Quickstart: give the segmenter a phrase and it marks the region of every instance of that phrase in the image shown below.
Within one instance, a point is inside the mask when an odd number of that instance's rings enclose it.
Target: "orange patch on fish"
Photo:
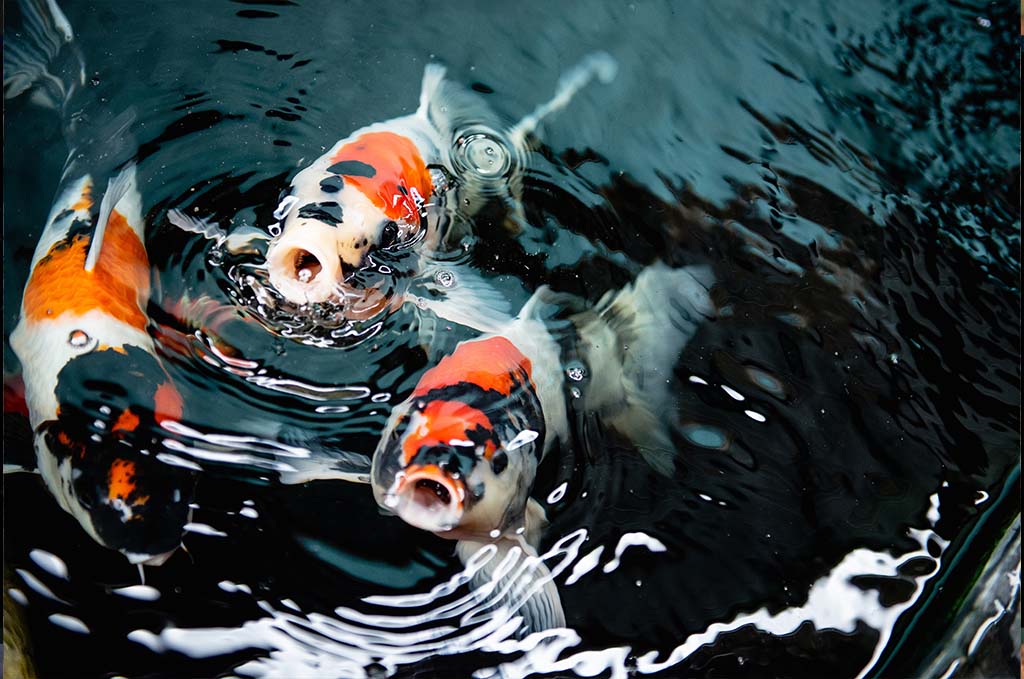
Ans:
[[[136,488],[135,478],[136,476],[136,468],[133,462],[119,458],[115,460],[111,466],[108,476],[108,500],[120,499],[127,502],[128,497],[135,492]]]
[[[134,413],[130,409],[126,409],[121,413],[111,430],[114,431],[121,431],[132,432],[137,428],[140,422],[140,418]]]
[[[108,222],[100,255],[93,271],[87,272],[84,267],[90,241],[89,236],[80,236],[54,245],[35,267],[26,286],[23,301],[24,312],[28,319],[37,321],[60,316],[65,313],[83,314],[96,309],[139,329],[145,329],[148,321],[143,309],[149,294],[149,263],[145,249],[135,232],[119,212],[112,211]]]
[[[408,433],[402,443],[403,463],[407,466],[421,448],[437,445],[447,445],[453,439],[466,440],[467,431],[481,427],[489,432],[492,428],[492,424],[486,415],[478,409],[458,401],[431,401],[420,414],[422,418],[417,427]],[[485,446],[485,457],[489,459],[495,448],[492,442],[488,441]]]
[[[419,223],[419,209],[412,194],[414,189],[424,201],[433,193],[432,180],[418,149],[412,141],[404,136],[389,132],[372,132],[360,136],[354,141],[343,146],[331,160],[335,164],[346,161],[363,164],[373,169],[373,176],[349,175],[341,173],[345,182],[351,184],[361,192],[390,219],[403,219]]]
[[[161,424],[166,420],[173,420],[180,421],[183,413],[183,401],[179,393],[171,382],[167,381],[160,384],[155,393],[154,399],[155,403],[154,412],[154,416],[157,423]]]
[[[516,375],[522,372],[528,380],[532,371],[531,362],[508,340],[503,337],[493,337],[487,339],[461,343],[451,355],[445,357],[433,368],[424,373],[413,393],[413,397],[425,395],[434,389],[455,385],[461,382],[470,382],[486,390],[493,390],[508,396],[517,382]]]

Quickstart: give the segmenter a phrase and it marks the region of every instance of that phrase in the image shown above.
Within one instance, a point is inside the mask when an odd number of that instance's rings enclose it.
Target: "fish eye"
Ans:
[[[491,461],[492,469],[495,474],[500,474],[508,467],[508,454],[504,451],[499,451],[492,457]]]
[[[392,220],[387,222],[383,227],[380,240],[380,246],[386,248],[394,245],[397,243],[399,235],[399,228],[398,223]]]

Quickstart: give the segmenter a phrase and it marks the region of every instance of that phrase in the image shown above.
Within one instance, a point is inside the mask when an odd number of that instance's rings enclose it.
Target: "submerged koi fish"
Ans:
[[[20,319],[9,340],[21,364],[25,404],[33,436],[37,468],[50,492],[97,542],[124,553],[132,563],[160,564],[178,547],[188,515],[193,481],[191,473],[162,464],[147,449],[161,420],[181,417],[183,401],[155,354],[146,312],[150,291],[150,267],[143,241],[143,219],[133,164],[110,181],[96,212],[93,177],[76,171],[71,164],[31,260],[31,272],[23,293]],[[32,49],[14,50],[16,54],[36,55],[37,61],[4,62],[16,95],[29,87],[34,76],[44,83],[62,82],[47,72],[47,64],[71,38],[70,26],[54,2],[43,5],[23,4]],[[74,86],[65,84],[55,90],[55,97],[67,95]],[[126,124],[120,119],[115,129],[123,133]],[[122,141],[111,137],[108,150]]]
[[[561,345],[548,331],[538,312],[552,294],[541,288],[514,319],[498,331],[463,343],[422,376],[411,395],[393,410],[372,461],[371,483],[377,503],[412,525],[458,541],[457,552],[464,562],[486,545],[495,544],[502,555],[517,547],[534,557],[546,516],[542,506],[530,496],[539,463],[556,442],[568,443],[570,432]],[[667,384],[679,354],[702,320],[713,315],[704,270],[672,269],[657,264],[644,270],[633,284],[602,299],[593,310],[572,315],[573,353],[590,366],[590,379],[580,401],[583,408],[629,437],[652,467],[665,474],[672,474],[674,453],[663,416],[671,399]],[[520,609],[527,632],[564,625],[564,616],[556,588],[550,578]],[[474,579],[479,587],[494,576],[501,558],[494,558]]]
[[[271,284],[288,300],[297,304],[347,300],[356,319],[386,307],[390,300],[368,287],[356,287],[350,275],[366,266],[373,251],[415,247],[421,252],[436,248],[442,235],[438,218],[428,218],[427,208],[449,193],[457,192],[462,204],[478,205],[481,194],[503,195],[523,219],[517,198],[528,137],[544,117],[566,106],[575,93],[596,77],[607,83],[615,76],[616,61],[606,53],[591,54],[561,79],[555,97],[503,133],[500,122],[481,97],[445,79],[445,68],[433,63],[425,68],[417,112],[362,128],[341,141],[294,177],[289,191],[275,211],[281,232],[268,246],[266,258]],[[472,279],[469,272],[459,271],[464,283]],[[434,309],[447,319],[443,309]],[[440,289],[442,296],[453,291]]]

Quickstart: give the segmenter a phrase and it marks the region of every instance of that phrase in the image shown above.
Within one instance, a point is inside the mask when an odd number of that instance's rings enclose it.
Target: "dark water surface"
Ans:
[[[374,635],[384,617],[429,612],[370,597],[424,594],[462,570],[451,544],[380,514],[367,487],[334,482],[282,487],[258,464],[205,463],[185,551],[146,573],[145,601],[114,590],[140,583],[123,556],[95,544],[29,474],[5,477],[5,562],[22,597],[36,664],[45,676],[441,676],[554,674],[700,676],[913,676],[921,673],[992,548],[1019,514],[1020,340],[1019,64],[1016,7],[1004,2],[440,3],[70,2],[66,10],[84,52],[94,113],[132,108],[155,289],[151,310],[160,353],[186,401],[185,423],[202,432],[282,440],[281,431],[300,432],[311,448],[372,453],[391,406],[405,398],[430,360],[417,341],[417,314],[408,308],[338,335],[257,310],[253,261],[213,254],[208,243],[167,223],[171,207],[219,220],[224,227],[265,226],[291,176],[354,128],[414,111],[424,65],[436,59],[512,123],[549,95],[560,74],[589,52],[605,49],[620,62],[615,82],[587,88],[544,128],[527,173],[525,203],[532,229],[514,236],[482,216],[460,255],[518,303],[542,283],[595,301],[656,260],[712,268],[718,319],[704,324],[678,361],[677,472],[669,479],[652,472],[626,441],[577,412],[575,444],[548,457],[534,491],[552,519],[542,546],[567,564],[557,579],[569,627],[520,644],[449,634],[439,653],[418,652],[430,635],[431,617]],[[20,99],[7,102],[4,181],[5,336],[14,328],[29,261],[68,153],[58,116]],[[472,335],[456,326],[439,334],[438,354]],[[38,549],[66,563],[67,579],[53,575]],[[7,427],[4,454],[27,445]],[[89,632],[71,631],[61,615],[79,619]],[[225,346],[254,364],[232,366]],[[19,366],[5,343],[5,374]],[[943,670],[967,648],[953,648]]]

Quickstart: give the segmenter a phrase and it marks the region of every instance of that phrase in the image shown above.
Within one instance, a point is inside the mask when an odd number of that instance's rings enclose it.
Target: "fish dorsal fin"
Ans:
[[[131,163],[109,182],[101,202],[98,222],[91,241],[84,269],[89,272],[93,271],[100,255],[107,226],[114,208],[118,208],[142,240],[141,203],[137,189],[135,164]]]

